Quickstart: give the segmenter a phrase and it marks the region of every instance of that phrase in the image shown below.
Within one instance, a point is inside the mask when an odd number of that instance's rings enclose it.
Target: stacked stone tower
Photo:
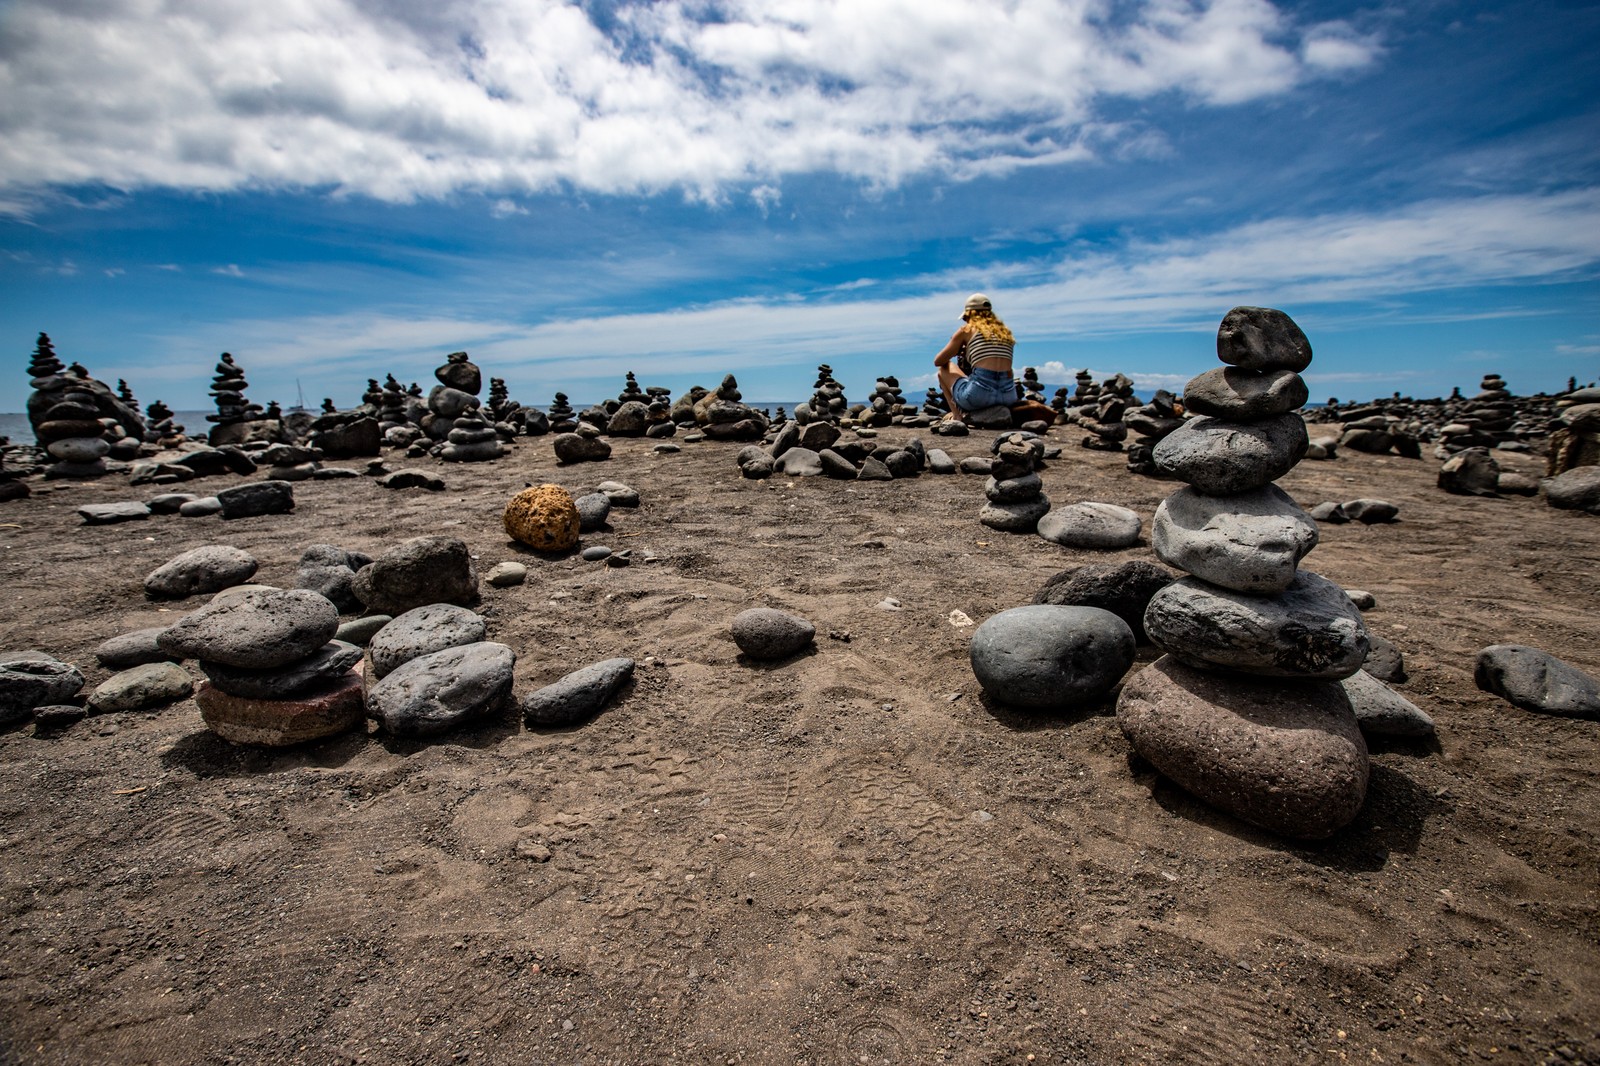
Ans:
[[[1312,359],[1309,342],[1287,314],[1272,309],[1240,307],[1227,314],[1218,333],[1218,355],[1226,365],[1189,381],[1184,406],[1199,414],[1155,445],[1154,460],[1163,471],[1187,483],[1159,506],[1153,522],[1153,547],[1161,560],[1190,574],[1154,595],[1144,617],[1146,633],[1167,655],[1129,680],[1118,703],[1118,722],[1136,750],[1164,774],[1205,801],[1267,829],[1292,837],[1323,838],[1352,820],[1364,800],[1369,768],[1366,747],[1340,680],[1358,672],[1370,646],[1359,612],[1340,586],[1298,565],[1317,542],[1317,524],[1273,483],[1305,456],[1307,428],[1296,410],[1307,398],[1300,372]]]

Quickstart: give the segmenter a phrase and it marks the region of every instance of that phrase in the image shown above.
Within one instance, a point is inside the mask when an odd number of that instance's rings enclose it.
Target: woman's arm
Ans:
[[[945,367],[960,353],[968,338],[969,326],[963,325],[952,336],[949,342],[936,356],[934,360],[934,365],[939,368]]]

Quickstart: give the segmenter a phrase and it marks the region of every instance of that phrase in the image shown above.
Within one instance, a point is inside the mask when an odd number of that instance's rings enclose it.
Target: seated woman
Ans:
[[[951,417],[963,421],[970,411],[997,405],[1009,407],[1017,402],[1018,394],[1012,375],[1012,360],[1015,341],[1011,331],[995,316],[989,297],[975,293],[967,299],[962,317],[964,323],[934,360],[940,386],[951,409]]]

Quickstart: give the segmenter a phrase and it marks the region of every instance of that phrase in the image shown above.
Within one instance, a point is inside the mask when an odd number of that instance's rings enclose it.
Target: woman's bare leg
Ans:
[[[967,376],[954,362],[938,369],[938,380],[946,402],[952,414],[963,421],[966,421],[966,412],[962,411],[953,399],[953,385],[959,379]]]

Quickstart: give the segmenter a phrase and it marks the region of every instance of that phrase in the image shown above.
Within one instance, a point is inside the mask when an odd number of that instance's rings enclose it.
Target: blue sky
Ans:
[[[39,329],[103,380],[127,379],[141,400],[202,408],[217,353],[229,349],[248,373],[251,399],[357,401],[368,376],[423,382],[448,351],[463,349],[524,402],[546,403],[557,389],[586,402],[618,393],[626,370],[677,393],[734,371],[749,399],[803,399],[824,360],[857,399],[885,372],[922,387],[969,291],[985,290],[1019,337],[1018,361],[1061,381],[1081,367],[1173,389],[1213,364],[1215,323],[1239,302],[1285,308],[1312,339],[1311,396],[1440,395],[1497,371],[1520,393],[1600,378],[1600,8],[1592,4],[1149,2],[998,0],[662,0],[654,3],[487,0],[8,0],[0,4],[0,327],[14,370],[0,377],[0,411],[22,409],[27,355]]]

